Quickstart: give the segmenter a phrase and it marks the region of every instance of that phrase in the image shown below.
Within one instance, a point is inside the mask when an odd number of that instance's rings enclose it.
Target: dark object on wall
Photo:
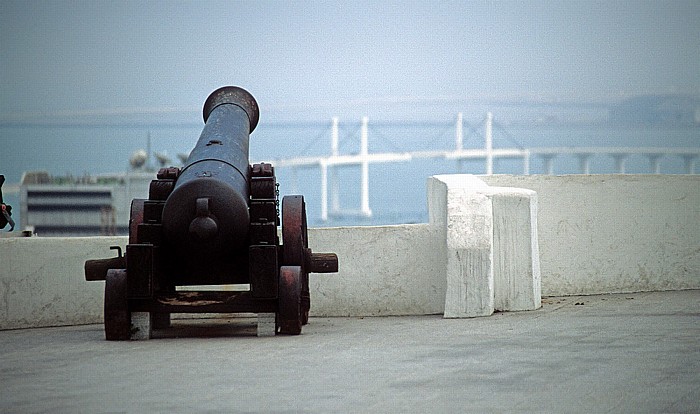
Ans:
[[[124,256],[117,246],[118,256],[110,259],[89,260],[85,264],[86,280],[105,280],[105,332],[108,340],[125,340],[131,337],[131,312],[148,312],[154,329],[170,326],[170,313],[275,313],[275,332],[296,335],[307,322],[310,302],[308,273],[337,273],[338,261],[336,254],[312,253],[308,246],[305,204],[302,195],[284,196],[281,205],[282,244],[279,239],[280,212],[274,168],[269,164],[249,165],[249,137],[258,123],[259,115],[257,102],[247,91],[237,87],[223,87],[213,92],[204,104],[204,128],[196,145],[182,168],[162,168],[150,185],[149,198],[132,200],[128,242]],[[187,286],[249,284],[248,291],[185,291]]]
[[[12,207],[4,203],[2,193],[2,186],[5,181],[4,175],[0,175],[0,226],[0,230],[4,229],[9,223],[9,231],[13,231],[15,224],[11,216]]]

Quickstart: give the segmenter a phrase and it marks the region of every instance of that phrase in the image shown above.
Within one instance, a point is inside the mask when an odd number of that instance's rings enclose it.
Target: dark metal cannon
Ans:
[[[310,299],[308,274],[338,272],[337,255],[313,253],[308,247],[305,203],[302,195],[284,196],[281,205],[281,244],[278,233],[280,218],[277,184],[274,169],[270,164],[249,165],[249,136],[258,124],[259,112],[255,99],[246,91],[237,87],[223,87],[213,92],[205,102],[203,111],[205,126],[197,143],[182,168],[162,168],[150,185],[148,200],[136,199],[132,201],[129,228],[129,239],[124,256],[118,246],[118,257],[86,261],[85,267],[86,280],[105,280],[105,333],[108,340],[128,340],[132,334],[131,316],[136,312],[149,317],[149,330],[170,326],[170,313],[253,313],[275,315],[275,333],[300,334],[302,326],[308,322]],[[251,287],[244,291],[188,290],[188,286],[246,284]]]

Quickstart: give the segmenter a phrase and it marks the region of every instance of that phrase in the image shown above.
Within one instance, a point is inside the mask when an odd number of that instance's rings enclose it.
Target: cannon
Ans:
[[[292,195],[283,197],[280,214],[279,192],[273,165],[265,163],[249,165],[249,136],[256,128],[259,118],[258,105],[252,95],[242,88],[228,86],[216,90],[206,99],[203,110],[204,129],[182,168],[161,168],[150,185],[148,199],[134,199],[131,204],[128,243],[123,254],[121,246],[111,246],[118,252],[116,257],[85,261],[85,276],[88,281],[105,280],[104,315],[105,337],[109,340],[130,340],[137,329],[146,329],[145,337],[150,337],[150,330],[170,327],[171,313],[258,313],[258,334],[261,330],[261,315],[265,315],[268,326],[274,314],[274,333],[298,335],[308,320],[310,306],[309,273],[337,273],[338,259],[334,253],[314,253],[309,249],[304,196]],[[244,285],[246,289],[233,291],[222,285]],[[137,315],[139,324],[131,323]]]

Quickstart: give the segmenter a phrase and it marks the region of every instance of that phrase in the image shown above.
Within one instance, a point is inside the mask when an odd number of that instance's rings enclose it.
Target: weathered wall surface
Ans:
[[[117,253],[109,250],[109,246],[116,245],[125,246],[127,237],[93,237],[67,238],[17,237],[0,239],[0,329],[6,329],[36,326],[52,326],[93,323],[101,323],[102,317],[104,282],[85,282],[83,268],[85,260],[92,258],[111,257]]]
[[[318,229],[309,229],[309,242],[312,250],[320,252],[336,252],[339,258],[339,272],[335,274],[310,274],[310,287],[312,304],[311,315],[342,316],[440,314],[444,309],[446,282],[444,277],[437,277],[443,268],[444,248],[440,242],[438,228],[426,224],[372,227],[353,227]]]
[[[490,185],[531,189],[538,193],[539,205],[538,220],[542,294],[548,296],[640,291],[700,289],[700,175],[609,175],[523,176],[494,175],[478,177]]]
[[[317,316],[357,316],[439,314],[444,310],[445,280],[437,277],[441,259],[436,229],[426,224],[393,226],[309,229],[310,247],[318,252],[336,252],[339,257],[339,274],[310,274],[310,285],[312,300],[311,314]],[[85,260],[110,257],[117,253],[108,249],[113,245],[126,246],[126,237],[52,238],[0,238],[0,330],[37,326],[53,326],[102,322],[104,282],[85,282],[83,268]]]
[[[526,188],[537,192],[540,264],[542,295],[569,295],[635,291],[700,289],[700,176],[658,175],[592,175],[588,176],[495,176],[479,177],[492,186]],[[426,224],[397,226],[310,229],[310,247],[319,252],[337,252],[340,260],[340,273],[311,275],[312,315],[387,315],[443,313],[446,289],[444,229]],[[0,329],[102,322],[103,282],[84,282],[83,268],[84,260],[112,256],[109,245],[126,245],[126,237],[64,238],[0,238]]]

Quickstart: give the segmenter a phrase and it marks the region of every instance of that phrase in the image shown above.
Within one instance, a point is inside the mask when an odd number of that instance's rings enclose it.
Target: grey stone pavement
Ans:
[[[497,314],[486,318],[447,320],[438,316],[354,318],[312,318],[301,336],[255,337],[254,319],[190,321],[175,321],[173,328],[148,341],[106,342],[101,325],[0,331],[0,413],[145,413],[306,412],[485,413],[489,412],[612,413],[700,412],[700,290],[556,298],[547,298],[539,311]]]

